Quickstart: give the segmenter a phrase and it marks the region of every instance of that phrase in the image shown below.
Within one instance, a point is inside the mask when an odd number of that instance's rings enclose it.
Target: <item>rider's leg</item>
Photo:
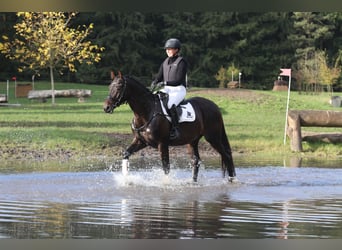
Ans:
[[[168,91],[169,97],[168,104],[169,112],[171,117],[172,125],[170,133],[170,139],[174,139],[178,137],[179,133],[178,126],[179,117],[176,109],[177,105],[184,99],[186,94],[186,90],[184,86],[180,85],[175,87],[169,86],[165,86],[165,89],[169,90]]]
[[[170,139],[175,139],[179,136],[178,123],[179,118],[178,115],[176,107],[176,105],[172,105],[171,110],[170,108],[170,113],[171,117],[172,125],[170,133]]]

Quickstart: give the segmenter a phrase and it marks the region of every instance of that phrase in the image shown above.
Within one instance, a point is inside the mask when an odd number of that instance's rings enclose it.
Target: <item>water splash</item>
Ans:
[[[170,173],[167,175],[164,174],[163,170],[159,169],[152,169],[148,171],[131,171],[126,175],[121,174],[123,173],[117,172],[113,173],[114,181],[119,188],[131,187],[140,188],[154,188],[172,190],[177,190],[179,191],[183,189],[194,188],[216,188],[224,186],[230,185],[227,178],[223,179],[218,171],[207,171],[204,173],[200,174],[198,182],[193,182],[192,177],[191,171],[184,169],[172,169]]]

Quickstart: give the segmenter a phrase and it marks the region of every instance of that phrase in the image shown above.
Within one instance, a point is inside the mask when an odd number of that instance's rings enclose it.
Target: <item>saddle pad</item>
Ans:
[[[196,116],[193,107],[190,102],[185,103],[187,104],[182,104],[177,107],[177,109],[181,108],[182,111],[180,116],[179,117],[179,123],[186,122],[192,122],[195,120]],[[161,105],[163,113],[167,118],[171,123],[171,118],[167,112],[161,100]]]

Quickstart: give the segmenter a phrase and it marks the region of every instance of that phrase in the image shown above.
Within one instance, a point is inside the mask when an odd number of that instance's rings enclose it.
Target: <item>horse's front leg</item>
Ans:
[[[136,138],[135,138],[130,146],[123,152],[122,169],[122,173],[124,176],[128,174],[129,166],[129,160],[128,160],[130,155],[146,147],[146,144],[138,139]]]
[[[146,143],[145,143],[137,138],[134,138],[132,143],[131,144],[123,153],[123,159],[127,159],[128,160],[131,155],[136,152],[146,147],[147,146]]]
[[[162,143],[158,145],[158,149],[160,153],[162,162],[162,166],[165,174],[168,175],[170,171],[169,153],[169,149],[168,144],[164,144]]]
[[[190,155],[192,159],[192,177],[194,182],[197,182],[199,169],[200,165],[200,158],[198,148],[198,141],[197,141],[192,144],[188,144],[188,150]]]

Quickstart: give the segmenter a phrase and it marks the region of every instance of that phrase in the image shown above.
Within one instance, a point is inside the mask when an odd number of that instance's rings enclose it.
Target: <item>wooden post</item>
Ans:
[[[9,80],[7,80],[7,90],[6,92],[7,98],[6,97],[8,103],[9,99]]]
[[[288,114],[288,125],[287,134],[291,139],[291,150],[296,151],[303,151],[302,144],[302,137],[301,126],[308,127],[342,127],[342,112],[338,111],[334,111],[326,110],[328,111],[314,110],[290,110]]]
[[[17,82],[15,78],[15,98],[17,98]]]
[[[291,141],[290,142],[290,146],[292,151],[302,151],[302,143],[301,128],[300,117],[298,113],[293,111],[289,111],[288,116],[288,130],[289,130],[288,134],[290,134]]]
[[[284,146],[286,143],[286,134],[288,121],[287,123],[288,116],[289,106],[290,97],[291,87],[291,69],[281,69],[282,73],[281,75],[285,75],[289,76],[289,80],[288,93],[287,100],[286,113],[285,120],[284,137]],[[284,70],[289,71],[284,73]]]

